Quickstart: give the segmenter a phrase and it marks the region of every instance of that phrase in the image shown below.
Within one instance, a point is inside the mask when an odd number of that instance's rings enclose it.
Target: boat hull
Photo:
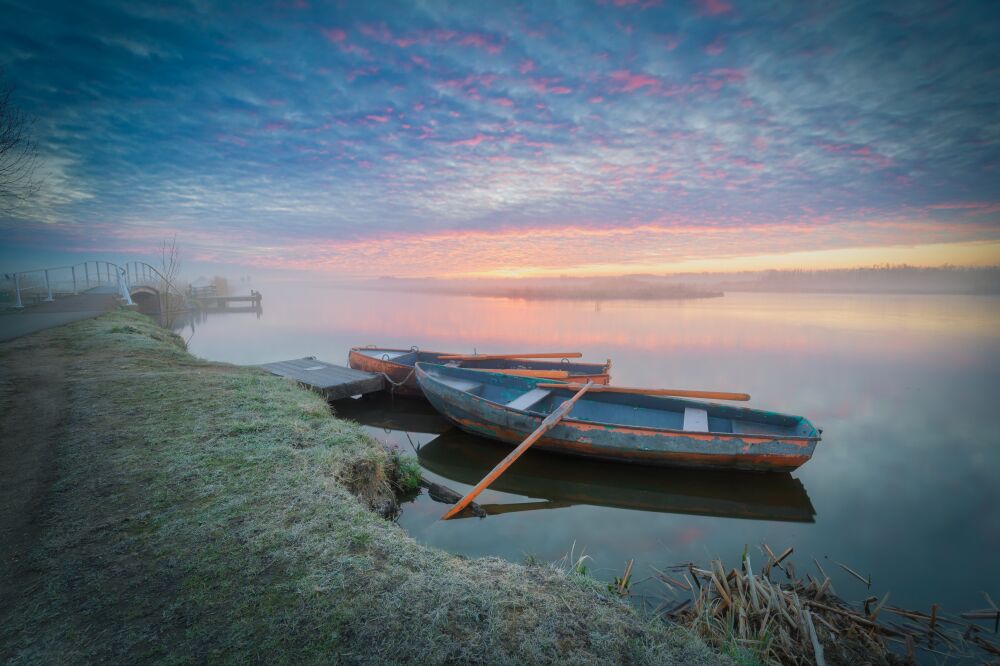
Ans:
[[[394,362],[386,359],[376,358],[352,349],[349,355],[349,366],[355,369],[377,374],[381,374],[388,378],[392,385],[392,391],[400,395],[419,396],[423,395],[417,382],[413,365],[406,365]]]
[[[723,434],[710,432],[682,432],[654,428],[574,420],[571,413],[545,434],[533,447],[555,453],[638,464],[710,469],[787,472],[798,468],[811,458],[818,438]],[[416,375],[424,394],[434,407],[463,431],[516,446],[541,425],[546,415],[513,409],[455,388],[435,379],[418,365]]]
[[[423,397],[423,393],[418,384],[414,369],[414,362],[404,363],[393,360],[389,355],[409,350],[366,348],[352,348],[349,354],[349,364],[351,368],[386,376],[391,381],[394,393],[405,395]],[[503,373],[505,366],[541,371],[567,369],[570,374],[566,381],[575,382],[584,382],[591,381],[596,384],[606,384],[610,382],[609,363],[604,365],[592,363],[562,363],[550,361],[534,361],[530,360],[506,361],[477,360],[463,362],[462,367]],[[437,357],[450,355],[450,352],[419,352],[413,349],[414,353],[431,360]],[[386,358],[371,355],[372,350],[386,352]]]

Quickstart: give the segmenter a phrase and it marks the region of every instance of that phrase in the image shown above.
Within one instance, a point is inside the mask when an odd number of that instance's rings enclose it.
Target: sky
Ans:
[[[17,269],[106,257],[155,258],[161,241],[176,236],[187,266],[318,271],[337,276],[479,276],[582,275],[760,268],[825,268],[888,263],[1000,265],[1000,2],[738,2],[734,0],[554,0],[550,2],[317,2],[50,2],[0,3],[0,64],[21,108],[33,116],[45,186],[24,208],[0,218],[0,264]]]

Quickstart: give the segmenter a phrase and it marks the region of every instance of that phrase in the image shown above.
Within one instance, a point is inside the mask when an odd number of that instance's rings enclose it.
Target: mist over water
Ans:
[[[211,314],[180,329],[193,353],[209,359],[248,364],[310,356],[344,365],[350,346],[370,344],[462,352],[582,351],[586,360],[613,359],[612,381],[619,385],[746,391],[752,395],[751,406],[807,416],[824,432],[815,457],[776,489],[737,477],[696,478],[675,471],[623,470],[602,463],[583,465],[530,452],[521,473],[506,490],[489,490],[481,496],[481,504],[537,503],[539,508],[444,523],[437,520],[447,507],[424,496],[405,507],[399,523],[419,541],[462,554],[557,560],[575,544],[593,558],[590,570],[602,579],[620,575],[627,559],[636,558],[636,581],[664,565],[719,556],[735,564],[744,546],[766,542],[776,549],[794,546],[800,574],[815,557],[833,577],[838,593],[851,600],[870,593],[829,560],[843,562],[872,578],[872,595],[891,590],[893,603],[926,609],[936,601],[953,613],[982,605],[978,591],[997,579],[995,557],[1000,547],[1000,446],[995,417],[1000,378],[1000,298],[993,296],[730,293],[721,298],[666,301],[525,300],[418,293],[332,289],[318,285],[262,284],[263,313]],[[372,423],[369,432],[408,451],[442,437],[427,457],[427,476],[461,492],[469,487],[470,461],[504,455],[493,444],[457,439],[431,412],[405,402],[394,409],[376,401],[372,407],[343,405],[344,414]],[[637,488],[652,493],[654,507],[623,508],[621,498]],[[814,522],[779,521],[774,506],[790,508],[798,518],[814,511]],[[527,478],[547,471],[558,478],[547,485]],[[593,493],[595,505],[581,501],[581,486]]]

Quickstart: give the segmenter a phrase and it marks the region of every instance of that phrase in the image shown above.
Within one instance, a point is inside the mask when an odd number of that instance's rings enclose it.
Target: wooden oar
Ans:
[[[442,516],[442,520],[448,520],[460,512],[494,481],[529,448],[568,413],[576,402],[580,398],[593,386],[593,382],[586,382],[576,393],[573,397],[565,401],[554,411],[545,418],[538,428],[491,470],[478,484],[447,512]]]
[[[465,368],[469,370],[485,372],[492,372],[509,375],[531,377],[541,379],[568,379],[569,375],[569,371],[555,370],[508,369],[499,368],[495,369],[489,368]]]
[[[524,511],[545,510],[563,508],[575,506],[574,502],[564,501],[558,501],[543,500],[537,501],[511,503],[485,504],[478,505],[479,509],[488,516],[520,512]],[[463,511],[458,515],[454,516],[454,519],[473,517],[478,517],[476,513],[468,509]]]
[[[725,400],[742,401],[750,401],[750,395],[745,393],[738,393],[673,389],[654,389],[621,387],[615,386],[599,385],[591,388],[591,392],[603,392],[661,396],[669,396]],[[561,389],[578,390],[583,385],[574,383],[564,384],[555,384],[539,383],[536,388],[543,389]]]
[[[582,353],[578,352],[552,352],[548,353],[499,354],[465,355],[443,355],[438,358],[444,360],[508,360],[544,358],[578,358],[582,357]]]

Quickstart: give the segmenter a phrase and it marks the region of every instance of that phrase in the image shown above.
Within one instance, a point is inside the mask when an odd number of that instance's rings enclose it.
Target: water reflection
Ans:
[[[413,434],[423,433],[430,434],[441,434],[451,429],[450,423],[423,398],[393,396],[387,393],[381,393],[357,399],[338,400],[330,404],[338,417],[355,421],[363,425],[386,431],[403,431]]]
[[[234,305],[223,307],[205,308],[201,307],[172,313],[169,318],[169,325],[176,332],[188,331],[193,336],[199,326],[205,325],[212,318],[233,315],[239,315],[254,314],[256,319],[261,319],[264,310],[259,302],[255,305]],[[166,320],[166,316],[160,318]]]
[[[753,406],[808,416],[825,433],[813,459],[796,472],[816,510],[816,520],[744,520],[711,513],[630,510],[615,504],[589,504],[539,488],[488,489],[479,499],[489,506],[530,504],[558,511],[525,508],[486,520],[439,521],[444,506],[424,495],[406,507],[399,523],[418,541],[468,556],[501,556],[516,561],[528,553],[550,562],[561,558],[575,543],[593,557],[595,573],[611,581],[633,557],[637,572],[678,562],[739,557],[745,546],[767,542],[773,547],[793,546],[804,563],[828,556],[874,578],[870,591],[846,574],[831,573],[838,590],[852,599],[891,591],[893,603],[927,610],[933,602],[952,612],[979,605],[984,572],[995,572],[995,553],[1000,551],[1000,443],[996,435],[996,397],[1000,382],[1000,299],[994,297],[806,294],[728,294],[722,299],[674,302],[543,302],[335,289],[327,285],[271,284],[260,287],[269,300],[268,317],[219,313],[200,317],[189,347],[197,355],[214,360],[250,364],[309,356],[344,365],[351,346],[369,344],[486,352],[572,348],[591,358],[613,358],[613,381],[620,385],[748,391]],[[413,452],[442,434],[447,426],[426,405],[398,400],[337,404],[337,414],[359,420],[374,437]],[[721,482],[692,489],[684,483],[690,472],[670,477],[670,490],[690,505],[717,511],[720,500],[775,511],[764,493],[743,494]],[[469,490],[456,471],[442,469],[443,475],[427,470],[428,477],[459,492]],[[602,464],[593,475],[575,475],[601,481]]]
[[[764,474],[700,471],[638,466],[559,456],[539,451],[528,451],[491,486],[493,490],[546,501],[526,503],[486,503],[480,505],[488,516],[527,510],[550,509],[579,505],[599,506],[633,510],[706,516],[793,522],[814,522],[815,511],[801,482],[788,474]],[[418,459],[422,467],[446,479],[469,485],[477,484],[511,449],[452,428],[418,449]]]

